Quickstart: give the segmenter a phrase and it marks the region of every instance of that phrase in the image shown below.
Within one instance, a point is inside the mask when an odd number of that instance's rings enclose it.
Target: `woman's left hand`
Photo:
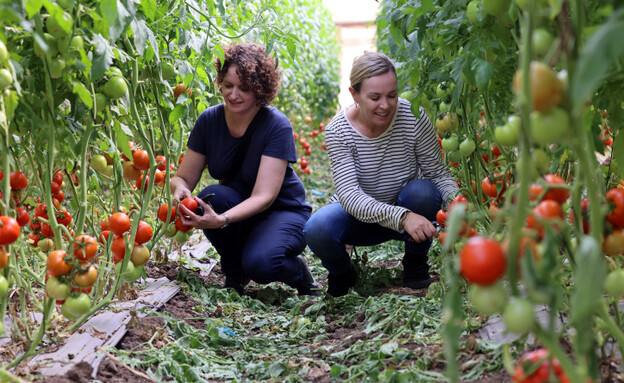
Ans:
[[[201,207],[205,210],[203,215],[198,215],[181,204],[177,205],[181,212],[180,217],[183,224],[189,226],[200,229],[214,229],[222,227],[225,222],[225,218],[218,214],[212,209],[211,205],[206,203],[197,197],[193,197]]]
[[[403,223],[403,226],[406,232],[411,236],[414,241],[419,242],[425,241],[425,240],[438,237],[438,232],[434,225],[426,218],[424,216],[408,211],[405,219]]]

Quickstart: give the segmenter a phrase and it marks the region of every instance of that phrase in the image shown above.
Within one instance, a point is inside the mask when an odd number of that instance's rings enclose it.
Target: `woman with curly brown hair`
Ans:
[[[245,285],[250,279],[262,284],[278,281],[283,282],[297,289],[300,295],[317,295],[319,287],[309,270],[306,261],[299,254],[306,248],[302,230],[311,213],[311,206],[305,202],[305,191],[302,183],[289,164],[296,162],[297,158],[292,126],[285,115],[269,104],[277,94],[280,86],[280,73],[272,57],[266,55],[264,47],[250,43],[226,46],[224,63],[217,59],[215,65],[217,73],[216,83],[224,99],[223,103],[206,109],[198,118],[187,142],[187,150],[176,174],[171,181],[172,196],[179,201],[190,196],[206,167],[213,178],[219,180],[219,184],[211,185],[202,190],[195,199],[204,210],[203,214],[197,214],[180,204],[178,210],[183,224],[202,229],[221,257],[221,266],[226,278],[224,287],[232,288],[243,295]],[[211,194],[215,195],[208,204],[200,199]]]

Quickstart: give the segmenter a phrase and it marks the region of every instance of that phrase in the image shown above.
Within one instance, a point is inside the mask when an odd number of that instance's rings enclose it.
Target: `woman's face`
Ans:
[[[224,98],[225,103],[229,111],[236,113],[244,113],[256,107],[256,98],[254,93],[246,86],[248,85],[242,83],[237,73],[236,74],[237,66],[235,65],[230,65],[222,82],[220,89],[221,93]]]
[[[361,119],[372,128],[386,129],[391,122],[398,104],[397,78],[395,74],[391,71],[364,80],[361,85],[360,92],[355,92],[351,87],[350,90],[354,99],[359,105]]]

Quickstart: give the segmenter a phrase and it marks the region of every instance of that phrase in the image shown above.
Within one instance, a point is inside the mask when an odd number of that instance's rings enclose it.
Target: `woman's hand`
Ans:
[[[414,241],[419,242],[425,241],[425,240],[438,237],[438,232],[434,225],[426,218],[418,214],[408,211],[405,219],[403,222],[403,226],[406,232],[411,236]]]
[[[187,226],[191,226],[200,229],[216,229],[222,227],[226,222],[225,217],[216,213],[212,208],[211,205],[206,203],[197,197],[193,197],[199,206],[203,207],[204,211],[204,215],[198,215],[194,212],[190,210],[185,206],[181,204],[178,205],[178,210],[182,223]]]

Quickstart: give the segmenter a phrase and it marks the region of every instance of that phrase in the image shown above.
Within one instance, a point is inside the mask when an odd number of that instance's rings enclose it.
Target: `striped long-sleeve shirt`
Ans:
[[[329,202],[340,202],[344,210],[362,222],[373,223],[401,232],[405,231],[400,224],[401,217],[408,209],[395,205],[401,189],[414,179],[423,178],[432,181],[440,191],[444,201],[448,203],[458,192],[457,184],[449,170],[443,162],[440,146],[437,141],[434,129],[424,109],[420,108],[420,115],[418,119],[411,113],[410,104],[406,99],[399,98],[398,106],[390,126],[383,134],[375,138],[368,138],[357,131],[346,117],[345,110],[341,110],[326,127],[326,143],[331,165],[336,192]]]

